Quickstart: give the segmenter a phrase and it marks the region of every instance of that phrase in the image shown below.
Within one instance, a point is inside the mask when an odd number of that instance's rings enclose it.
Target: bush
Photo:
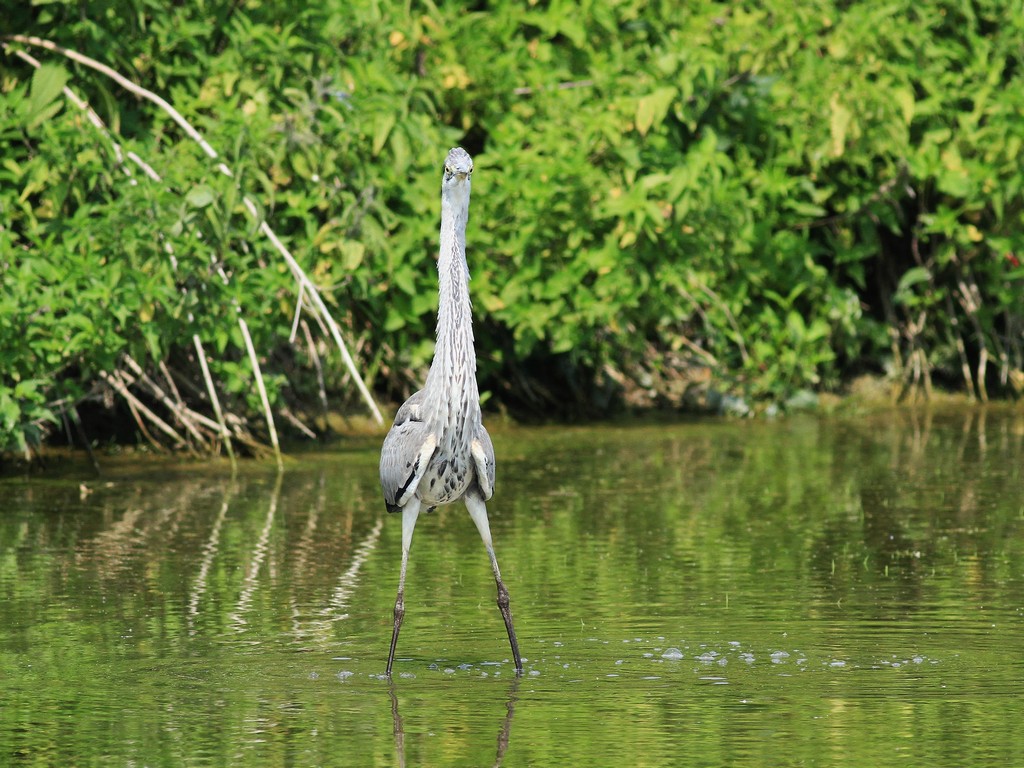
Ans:
[[[934,374],[984,399],[991,388],[1007,394],[1022,375],[1021,204],[1022,18],[1004,2],[764,4],[619,2],[423,6],[331,1],[295,10],[274,4],[116,2],[80,4],[60,1],[12,9],[8,28],[48,39],[100,60],[170,101],[218,150],[235,175],[226,178],[161,110],[128,94],[110,79],[42,49],[11,40],[0,63],[0,133],[7,148],[0,172],[0,441],[23,443],[61,409],[107,390],[97,375],[121,368],[126,354],[149,370],[167,362],[183,386],[197,377],[190,338],[197,333],[210,348],[215,378],[238,412],[259,410],[236,317],[247,317],[277,407],[302,410],[314,391],[315,348],[288,342],[297,297],[293,277],[247,215],[242,197],[248,194],[325,295],[377,393],[397,399],[419,383],[432,352],[439,167],[447,147],[460,142],[475,155],[477,170],[469,239],[482,384],[508,406],[531,411],[602,411],[627,393],[677,403],[690,383],[707,379],[754,402],[783,402],[801,390],[834,389],[856,372],[891,370],[904,387],[929,385]],[[126,176],[110,142],[59,91],[65,80],[96,109],[122,146],[152,163],[164,181]],[[340,366],[328,366],[326,387],[336,393],[347,381]],[[13,54],[19,49],[46,59],[38,71]]]

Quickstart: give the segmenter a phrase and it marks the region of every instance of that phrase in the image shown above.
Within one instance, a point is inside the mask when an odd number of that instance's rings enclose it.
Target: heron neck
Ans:
[[[479,419],[479,396],[476,378],[476,362],[468,281],[469,275],[465,252],[465,235],[469,205],[457,206],[443,197],[438,265],[439,285],[439,304],[435,352],[425,387],[428,413],[443,425],[458,426],[468,418]]]

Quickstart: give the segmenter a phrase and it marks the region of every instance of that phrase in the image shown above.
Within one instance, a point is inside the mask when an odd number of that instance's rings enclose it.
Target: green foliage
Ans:
[[[164,113],[126,93],[110,79],[36,47],[38,71],[14,56],[15,42],[0,60],[0,304],[0,442],[23,440],[25,427],[50,417],[54,403],[79,401],[124,352],[150,364],[182,354],[196,333],[214,350],[214,369],[226,390],[256,405],[234,316],[243,313],[261,351],[285,350],[295,302],[295,283],[242,207],[249,194],[330,301],[379,391],[398,397],[419,381],[432,351],[439,166],[447,147],[461,142],[477,159],[469,252],[484,385],[512,406],[595,405],[595,386],[608,379],[641,387],[649,374],[686,377],[694,365],[710,366],[718,385],[755,399],[782,401],[800,389],[835,388],[848,373],[901,365],[915,355],[948,379],[967,369],[972,392],[1007,384],[1022,367],[1022,114],[1022,17],[1003,2],[759,4],[623,2],[498,3],[488,7],[329,1],[296,8],[258,3],[158,4],[147,0],[57,1],[11,9],[7,29],[43,37],[98,59],[169,100],[219,152],[235,176],[225,178]],[[60,91],[65,84],[88,100],[123,145],[153,164],[164,182],[126,176],[108,141]],[[313,374],[305,367],[287,374],[294,383]]]

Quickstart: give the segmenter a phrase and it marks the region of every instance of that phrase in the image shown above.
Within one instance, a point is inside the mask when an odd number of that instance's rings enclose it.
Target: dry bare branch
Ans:
[[[226,424],[217,393],[210,373],[202,343],[198,335],[193,335],[193,341],[203,377],[206,384],[208,395],[219,426],[219,434],[223,437],[228,455],[233,469],[236,467],[236,460],[232,444],[231,433]]]
[[[289,407],[285,406],[278,409],[279,413],[294,427],[311,440],[316,440],[317,436],[315,432],[305,425],[294,413]]]
[[[309,354],[316,371],[318,387],[318,395],[326,428],[328,421],[328,404],[324,376],[319,354],[317,351],[308,323],[303,319],[301,323]]]
[[[154,424],[161,425],[161,430],[170,435],[179,446],[184,446],[185,442],[173,429],[154,414],[130,392],[120,378],[101,371],[100,378],[105,382],[125,400],[136,421],[137,425],[145,438],[149,441],[151,445],[159,450],[163,450],[164,446],[155,439],[146,427],[143,418],[143,413],[152,420]]]
[[[153,380],[131,356],[126,354],[123,361],[132,369],[137,381],[147,388],[152,395],[174,414],[178,422],[185,428],[198,444],[204,447],[208,446],[207,440],[200,431],[193,416],[199,416],[175,401]],[[217,425],[211,421],[207,426],[212,425],[216,431]],[[127,377],[127,374],[122,372],[122,376]]]
[[[276,428],[273,417],[267,392],[257,356],[248,327],[243,318],[239,317],[239,322],[254,375],[264,412],[271,443],[279,469],[283,469],[283,462]]]

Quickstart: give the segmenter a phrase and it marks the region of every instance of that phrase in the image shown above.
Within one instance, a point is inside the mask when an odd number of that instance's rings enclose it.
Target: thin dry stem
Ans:
[[[227,427],[218,396],[209,370],[203,345],[198,335],[193,335],[193,340],[203,377],[206,384],[208,395],[219,426],[219,434],[223,437],[228,455],[233,468],[237,465],[232,443],[231,432]]]
[[[166,382],[171,394],[172,394],[175,401],[183,408],[187,408],[181,395],[164,361],[162,360],[158,362],[158,367]]]
[[[711,368],[718,368],[719,362],[716,357],[709,352],[701,347],[696,343],[680,332],[677,337],[682,343],[682,344],[704,360]]]
[[[987,371],[988,352],[985,334],[977,315],[980,308],[980,292],[972,276],[968,276],[969,285],[961,278],[958,284],[960,303],[973,327],[979,349],[979,357],[976,369],[976,383],[979,399],[983,402],[988,402],[988,397],[985,382]]]
[[[294,344],[297,334],[299,324],[301,319],[302,309],[305,299],[305,292],[304,288],[300,283],[298,294],[296,298],[296,303],[292,326],[289,338],[289,343]]]
[[[253,370],[258,390],[264,410],[265,417],[272,446],[279,468],[283,470],[283,462],[277,432],[272,413],[268,396],[255,349],[246,323],[243,318],[239,317],[239,323]]]
[[[207,447],[207,441],[196,424],[192,413],[180,403],[176,402],[154,381],[145,372],[142,368],[131,356],[126,354],[123,359],[132,370],[137,378],[150,392],[156,398],[169,410],[173,413],[178,421],[189,433],[200,446]],[[122,372],[122,376],[127,378],[127,374]]]
[[[279,413],[294,427],[311,440],[316,440],[317,436],[315,432],[305,425],[291,409],[286,406],[278,409]]]
[[[100,466],[84,428],[76,406],[72,403],[68,403],[66,407],[63,404],[61,407],[62,413],[70,413],[69,417],[72,422],[87,453],[91,463],[97,475],[101,473]]]
[[[163,449],[162,445],[150,434],[143,421],[143,416],[148,419],[158,428],[174,440],[177,446],[185,446],[186,442],[175,430],[147,407],[129,391],[123,381],[117,376],[113,376],[102,370],[99,377],[118,393],[125,400],[133,414],[140,429],[148,441],[156,448]]]
[[[955,346],[957,350],[961,365],[961,371],[970,400],[976,399],[976,392],[967,355],[965,343],[960,328],[960,324],[951,298],[948,293],[945,298],[949,322],[953,331]]]
[[[341,335],[339,326],[329,311],[318,290],[266,222],[263,219],[260,223],[260,229],[267,237],[283,257],[300,285],[306,289],[315,308],[325,321],[342,355],[343,360],[364,400],[367,404],[376,422],[381,425],[385,422],[373,398],[365,384]],[[255,219],[259,218],[256,206],[248,197],[243,197],[243,203]]]
[[[319,354],[317,351],[308,323],[303,319],[301,323],[310,358],[312,361],[317,375],[318,391],[318,395],[323,414],[325,429],[328,423],[328,404],[326,392],[324,375]]]

